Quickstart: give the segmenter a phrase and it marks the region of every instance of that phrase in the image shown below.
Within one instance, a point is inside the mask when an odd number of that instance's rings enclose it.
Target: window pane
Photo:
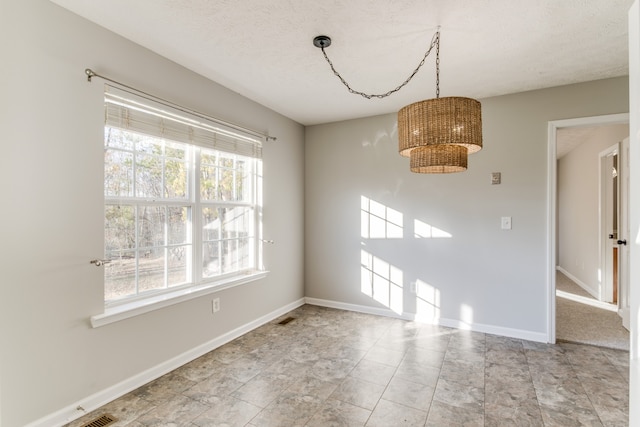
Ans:
[[[162,190],[162,162],[159,156],[142,154],[138,153],[136,156],[136,182],[136,197],[142,197],[155,198],[157,199],[162,197],[164,193]]]
[[[133,196],[133,153],[110,149],[105,149],[104,156],[104,182],[105,196],[122,197],[129,197]]]
[[[209,242],[204,244],[203,245],[203,277],[206,278],[214,276],[221,274],[220,261],[220,242]]]
[[[184,198],[188,196],[187,175],[187,169],[185,163],[186,162],[168,159],[165,163],[165,192],[164,196],[168,198]]]
[[[105,148],[109,147],[112,148],[119,148],[127,150],[133,150],[133,141],[132,134],[128,132],[119,129],[106,126],[105,129]]]
[[[242,239],[236,239],[223,241],[223,273],[229,273],[242,270],[250,267],[250,260],[249,251],[251,247],[251,239],[247,238]]]
[[[249,194],[250,188],[248,184],[249,182],[249,177],[247,173],[247,167],[246,162],[242,160],[238,160],[236,163],[236,176],[235,187],[236,201],[249,201]]]
[[[140,206],[138,209],[138,247],[154,249],[156,247],[165,245],[164,233],[165,215],[165,206]]]
[[[168,237],[168,244],[171,245],[185,243],[189,242],[187,234],[188,229],[189,211],[189,207],[167,207],[168,219],[167,223]]]
[[[135,150],[139,152],[150,154],[161,155],[163,151],[162,148],[163,145],[162,140],[151,136],[139,134],[135,134]]]
[[[165,157],[170,158],[177,160],[181,160],[183,161],[187,159],[187,153],[186,151],[188,146],[185,144],[177,143],[169,141],[165,141]]]
[[[233,240],[227,240],[223,241],[222,246],[222,267],[223,273],[229,273],[238,270],[237,264],[238,252],[238,243],[235,239]]]
[[[217,180],[216,178],[217,168],[212,166],[206,165],[201,165],[200,176],[200,191],[201,199],[205,201],[214,200],[218,199],[217,190],[218,192]]]
[[[105,279],[104,288],[105,300],[109,301],[119,299],[130,296],[136,295],[136,265],[135,252],[129,251],[118,251],[114,252],[107,252],[105,255],[112,261],[104,265],[105,271]]]
[[[220,239],[221,233],[221,226],[219,217],[219,213],[217,208],[203,208],[202,211],[203,237],[204,242]]]
[[[168,260],[168,285],[169,287],[183,284],[188,282],[187,260],[191,258],[190,255],[191,246],[183,245],[179,246],[170,247],[168,251],[169,255]]]
[[[165,149],[164,153],[165,157],[165,197],[172,198],[184,198],[188,197],[188,177],[187,179],[188,168],[187,164],[188,158],[188,146],[184,144],[165,141]]]
[[[220,210],[223,218],[222,223],[222,235],[224,239],[231,239],[249,236],[249,225],[252,218],[252,209],[245,207],[234,207],[232,208],[221,208]]]
[[[110,205],[105,205],[105,252],[118,251],[129,249],[135,249],[136,244],[134,207],[130,206]]]
[[[236,201],[235,186],[235,170],[225,168],[221,168],[219,172],[220,172],[219,188],[219,199],[226,201]]]
[[[149,248],[138,252],[138,292],[142,293],[146,291],[161,289],[165,288],[165,248]]]
[[[213,150],[201,149],[200,166],[200,192],[202,200],[214,200],[218,199],[217,173],[217,168],[218,156]]]

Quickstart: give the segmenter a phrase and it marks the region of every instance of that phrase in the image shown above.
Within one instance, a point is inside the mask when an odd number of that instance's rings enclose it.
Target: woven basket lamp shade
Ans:
[[[457,145],[452,145],[441,144],[423,147],[419,147],[412,150],[410,154],[410,172],[432,174],[438,173],[439,174],[461,172],[467,170],[467,157],[468,151],[466,147]]]
[[[411,157],[413,150],[419,147],[428,147],[446,145],[454,145],[466,148],[465,155],[477,152],[482,148],[482,131],[481,108],[480,102],[474,99],[462,97],[446,97],[426,100],[414,103],[404,107],[398,112],[398,126],[399,152],[402,156]],[[465,157],[464,169],[460,169],[461,165],[457,163],[451,165],[451,172],[465,170],[467,165]],[[454,156],[452,149],[447,158],[452,161],[460,155],[458,150]],[[424,151],[419,155],[420,159],[425,157]],[[446,150],[441,150],[437,153],[444,154]],[[432,157],[436,152],[432,151],[430,155]],[[420,167],[417,171],[424,169]]]

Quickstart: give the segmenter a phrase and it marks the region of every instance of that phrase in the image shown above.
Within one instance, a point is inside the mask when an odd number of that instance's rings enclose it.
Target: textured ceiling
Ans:
[[[594,141],[601,141],[606,140],[610,141],[612,146],[616,141],[611,141],[611,134],[613,132],[628,132],[628,124],[614,124],[612,125],[589,126],[562,128],[558,129],[556,134],[557,144],[557,159],[561,158],[583,143],[588,143]]]
[[[464,96],[480,98],[624,75],[628,75],[627,12],[633,0],[271,0],[51,0],[57,4],[76,13],[298,122],[307,125],[394,112],[406,104],[435,96],[435,59],[432,55],[409,85],[388,98],[370,100],[349,93],[331,71],[320,50],[312,45],[312,39],[321,33],[330,36],[334,42],[326,51],[336,68],[356,91],[383,93],[398,86],[416,67],[426,50],[437,27],[441,25],[441,96]]]

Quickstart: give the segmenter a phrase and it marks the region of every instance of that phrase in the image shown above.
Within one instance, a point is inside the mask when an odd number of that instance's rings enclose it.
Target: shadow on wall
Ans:
[[[437,323],[440,318],[441,294],[439,289],[421,278],[406,278],[402,268],[389,262],[373,252],[367,243],[373,240],[398,240],[407,238],[416,239],[451,239],[453,234],[417,219],[408,222],[414,228],[405,231],[405,218],[403,213],[382,204],[365,196],[361,196],[361,293],[371,298],[380,304],[398,314],[415,313],[415,320],[430,323]],[[465,304],[460,311],[460,321],[470,325],[473,320],[473,309]]]

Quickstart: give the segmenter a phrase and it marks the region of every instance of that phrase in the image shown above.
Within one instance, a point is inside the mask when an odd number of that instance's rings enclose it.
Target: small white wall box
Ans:
[[[511,230],[512,226],[512,221],[511,217],[502,217],[501,220],[501,228],[504,230]]]

